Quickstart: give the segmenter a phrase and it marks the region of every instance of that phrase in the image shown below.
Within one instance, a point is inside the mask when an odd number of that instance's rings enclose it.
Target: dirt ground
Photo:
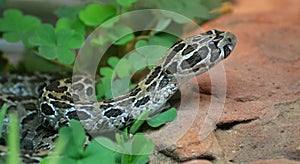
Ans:
[[[245,0],[236,0],[232,8],[232,12],[204,25],[199,31],[206,30],[213,28],[233,32],[237,37],[237,45],[232,55],[223,62],[223,67],[215,68],[208,72],[197,77],[197,82],[191,81],[189,85],[181,90],[181,100],[178,120],[150,135],[155,141],[157,152],[152,157],[152,163],[174,163],[178,161],[190,164],[225,163],[277,164],[281,163],[292,164],[300,164],[300,42],[300,0],[294,0],[255,0],[251,1]],[[221,72],[225,69],[225,82],[217,78],[215,72]],[[225,100],[224,111],[219,111],[219,108]],[[200,86],[200,98],[197,90]],[[208,117],[209,113],[215,113]],[[222,98],[226,92],[225,99]]]

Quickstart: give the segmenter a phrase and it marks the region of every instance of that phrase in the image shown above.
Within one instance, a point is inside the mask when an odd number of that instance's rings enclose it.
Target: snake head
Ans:
[[[216,49],[220,49],[221,51],[219,52],[221,60],[222,59],[223,59],[229,56],[229,55],[233,50],[236,44],[236,39],[235,35],[230,32],[226,32],[215,30],[211,30],[205,33],[214,39],[207,44],[214,45],[216,46],[210,46],[212,51],[216,51]]]
[[[178,43],[172,46],[172,48],[168,51],[168,55],[164,61],[164,67],[166,68],[166,72],[174,74],[178,77],[182,76],[183,77],[190,75],[195,75],[200,74],[206,71],[220,61],[228,57],[233,50],[236,44],[236,38],[233,33],[215,30],[211,30],[204,33],[185,39]]]

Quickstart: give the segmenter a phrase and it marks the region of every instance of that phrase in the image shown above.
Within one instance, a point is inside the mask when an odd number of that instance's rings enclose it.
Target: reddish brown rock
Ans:
[[[221,65],[207,73],[197,77],[199,87],[201,92],[199,101],[198,88],[194,81],[190,81],[191,86],[182,89],[182,97],[178,120],[172,128],[162,129],[153,136],[158,150],[178,160],[183,161],[194,159],[207,159],[215,163],[241,163],[255,161],[262,159],[272,159],[283,158],[300,161],[300,124],[299,120],[300,112],[300,29],[300,0],[288,0],[284,1],[276,0],[255,0],[251,1],[243,0],[237,0],[233,8],[233,12],[203,26],[205,30],[214,28],[233,32],[237,37],[238,44],[232,55],[223,62],[226,74],[225,85]],[[222,93],[227,92],[224,110],[220,119],[218,119],[223,102]],[[215,120],[218,128],[214,128]]]
[[[212,164],[210,161],[206,160],[191,160],[193,161],[189,161],[182,164]]]
[[[276,159],[272,160],[261,160],[254,162],[248,163],[251,164],[300,164],[300,162],[296,161],[286,160],[288,159]]]

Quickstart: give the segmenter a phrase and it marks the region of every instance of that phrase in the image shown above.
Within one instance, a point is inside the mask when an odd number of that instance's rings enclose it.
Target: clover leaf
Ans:
[[[79,16],[80,20],[84,22],[86,25],[91,26],[95,26],[99,25],[107,20],[112,17],[116,15],[116,8],[112,5],[102,5],[94,3],[93,4],[89,4],[84,10],[80,11]]]
[[[129,7],[138,0],[116,0],[116,2],[120,5],[124,7]]]
[[[59,8],[56,10],[55,10],[54,14],[59,17],[62,18],[62,17],[73,18],[77,17],[79,12],[84,9],[85,6],[83,5],[77,5],[75,6],[63,6]]]
[[[81,35],[72,30],[61,30],[55,31],[55,29],[50,25],[46,24],[41,26],[35,31],[36,36],[30,38],[30,42],[34,45],[38,46],[38,49],[41,56],[45,58],[50,60],[57,59],[62,63],[65,64],[71,64],[73,63],[75,59],[75,55],[72,51],[72,49],[80,48],[84,41],[84,37]]]
[[[78,34],[82,34],[82,36],[85,36],[85,28],[83,23],[78,19],[64,18],[60,18],[56,23],[56,31],[63,30],[75,30]]]
[[[31,16],[24,16],[21,11],[12,9],[8,10],[7,10],[3,13],[3,17],[4,18],[0,19],[0,32],[3,32],[3,38],[8,41],[11,42],[16,42],[22,40],[26,47],[32,47],[32,46],[28,41],[29,36],[31,36],[35,29],[40,26],[41,23],[40,20],[35,17]]]

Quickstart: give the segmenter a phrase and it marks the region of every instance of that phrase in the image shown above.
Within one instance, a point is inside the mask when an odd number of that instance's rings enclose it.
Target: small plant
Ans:
[[[69,127],[64,127],[59,130],[59,137],[56,142],[54,152],[48,157],[44,158],[41,162],[41,164],[63,164],[67,162],[70,163],[87,163],[94,164],[99,163],[99,159],[104,163],[111,163],[134,164],[146,163],[150,161],[148,155],[152,154],[154,150],[154,145],[151,139],[147,139],[142,133],[136,133],[139,128],[142,124],[148,118],[149,110],[141,114],[135,123],[129,128],[124,129],[124,133],[116,133],[115,140],[116,138],[116,143],[107,138],[103,137],[98,137],[93,139],[86,148],[84,148],[86,139],[85,131],[79,121],[72,120]],[[147,122],[151,127],[157,127],[166,123],[166,122],[173,121],[176,117],[176,110],[173,108],[151,119],[148,119]],[[165,118],[165,116],[170,116],[172,117]],[[131,133],[126,133],[128,131]]]

